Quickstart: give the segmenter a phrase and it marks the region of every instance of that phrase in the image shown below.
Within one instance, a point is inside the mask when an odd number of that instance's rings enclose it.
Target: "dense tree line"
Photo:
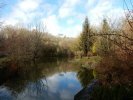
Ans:
[[[0,51],[1,57],[4,56],[11,60],[12,62],[17,63],[21,63],[31,61],[35,61],[35,60],[40,58],[55,57],[68,57],[73,56],[73,53],[71,49],[69,44],[66,45],[66,43],[72,42],[72,38],[69,38],[65,37],[61,38],[53,36],[46,32],[41,31],[40,27],[36,27],[36,29],[28,30],[30,29],[22,28],[18,28],[9,26],[7,27],[3,27],[0,32]]]
[[[79,45],[78,45],[80,49],[79,49],[86,57],[88,52],[89,54],[90,52],[95,53],[99,55],[105,55],[110,53],[111,54],[112,54],[119,51],[124,52],[129,54],[133,54],[133,48],[132,44],[133,40],[132,35],[133,35],[131,29],[132,29],[130,25],[127,20],[123,20],[120,25],[119,28],[115,27],[111,27],[111,22],[110,24],[106,18],[103,19],[102,25],[101,23],[101,28],[96,28],[96,27],[94,28],[98,30],[96,31],[95,32],[93,28],[89,28],[91,27],[88,22],[88,19],[86,18],[84,23],[83,24],[83,29],[81,33],[79,41]]]

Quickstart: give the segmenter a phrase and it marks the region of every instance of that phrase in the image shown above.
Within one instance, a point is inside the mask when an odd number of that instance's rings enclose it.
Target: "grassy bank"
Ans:
[[[84,67],[91,68],[89,67],[94,67],[94,64],[96,64],[102,60],[103,59],[99,56],[91,56],[89,57],[75,58],[75,59],[71,61],[75,66],[77,66],[81,67],[81,66]],[[79,65],[80,65],[80,66],[79,66]]]

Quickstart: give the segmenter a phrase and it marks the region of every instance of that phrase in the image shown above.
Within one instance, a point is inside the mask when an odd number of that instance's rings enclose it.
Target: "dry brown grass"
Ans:
[[[117,54],[112,56],[108,56],[104,57],[102,61],[97,65],[96,70],[98,72],[98,76],[102,82],[102,83],[107,84],[105,83],[118,84],[133,84],[133,55],[129,55],[125,53],[126,54],[119,55]]]

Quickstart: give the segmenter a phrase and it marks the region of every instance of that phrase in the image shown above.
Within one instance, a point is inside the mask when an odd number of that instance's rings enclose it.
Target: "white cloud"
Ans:
[[[73,96],[72,92],[71,94],[70,91],[64,90],[63,89],[60,93],[60,98],[63,100],[71,100]]]
[[[121,17],[125,17],[124,12],[125,11],[121,8],[117,8],[113,9],[113,7],[107,14],[107,16],[113,20],[117,20],[121,18]]]
[[[74,20],[72,19],[68,19],[67,22],[68,25],[70,25],[74,24]]]
[[[99,0],[96,5],[92,7],[94,8],[90,8],[88,14],[90,20],[92,24],[97,25],[99,25],[102,20],[104,17],[111,18],[113,20],[115,20],[115,18],[119,18],[119,17],[123,16],[123,9],[122,8],[114,7],[114,0]],[[93,2],[89,3],[92,4],[93,4]]]
[[[15,5],[12,6],[11,11],[6,17],[5,15],[3,19],[5,23],[5,24],[9,24],[14,25],[18,23],[26,25],[32,23],[36,21],[42,21],[46,27],[48,31],[49,32],[54,35],[62,34],[68,36],[76,37],[78,35],[82,28],[82,23],[84,20],[85,16],[88,16],[91,23],[91,24],[98,25],[99,25],[103,18],[107,16],[107,17],[111,17],[111,19],[113,19],[121,17],[123,12],[123,8],[121,7],[114,6],[114,2],[115,3],[119,1],[120,3],[120,0],[77,0],[58,0],[62,2],[57,3],[60,5],[51,4],[45,0],[18,0]]]
[[[78,34],[81,30],[82,26],[81,25],[77,25],[76,23],[76,25],[72,25],[65,27],[64,27],[60,25],[58,17],[56,15],[53,15],[49,16],[45,18],[42,19],[43,24],[46,25],[46,28],[48,32],[56,36],[60,35],[58,34],[63,34],[65,36],[74,37],[78,35]]]
[[[54,75],[47,78],[47,82],[49,87],[49,91],[54,93],[57,92],[57,88],[58,89],[61,78],[61,76],[60,78],[58,74],[54,74]],[[43,82],[45,83],[46,80],[44,78]]]
[[[75,37],[79,35],[82,29],[82,25],[77,25],[79,24],[71,26],[70,26],[66,28],[63,29],[66,31],[62,31],[64,35],[65,34],[67,36],[71,37]]]
[[[42,21],[44,24],[45,26],[46,24],[46,28],[48,31],[49,32],[55,35],[58,35],[61,31],[60,32],[61,28],[59,25],[58,19],[56,15],[52,15],[50,16],[46,17],[48,18],[43,18]]]
[[[71,9],[69,8],[64,8],[66,7],[62,8],[59,10],[59,17],[63,18],[69,16],[69,15],[71,11]]]
[[[96,2],[96,0],[88,0],[87,5],[88,7],[92,7]]]
[[[81,0],[64,0],[64,2],[60,8],[59,11],[59,16],[60,18],[64,18],[72,15],[73,13],[73,11],[75,7],[80,1]]]
[[[42,6],[43,13],[47,16],[49,16],[56,12],[57,8],[58,5],[53,5],[48,3],[44,3]]]
[[[39,0],[23,0],[17,5],[20,11],[21,10],[26,12],[29,11],[27,12],[31,11],[36,10],[34,9],[38,8],[39,5],[41,1]]]
[[[38,13],[36,11],[38,7],[41,2],[41,0],[21,0],[17,2],[16,5],[14,5],[13,9],[12,7],[12,12],[8,13],[10,14],[8,15],[4,18],[5,22],[5,24],[9,24],[14,25],[18,23],[24,23],[25,24],[31,22],[36,15]]]

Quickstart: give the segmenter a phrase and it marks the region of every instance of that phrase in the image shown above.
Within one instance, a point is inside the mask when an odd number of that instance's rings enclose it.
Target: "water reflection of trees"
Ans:
[[[39,69],[38,71],[38,66],[39,65],[35,64],[35,69],[33,73],[33,77],[34,81],[33,82],[29,82],[29,83],[26,89],[27,91],[24,93],[27,95],[31,98],[34,98],[39,99],[40,98],[45,99],[45,96],[47,92],[46,92],[48,87],[47,83],[46,78],[44,75],[43,78],[44,76],[43,80],[38,78],[43,74],[39,71],[42,69]],[[40,72],[40,75],[39,73]]]
[[[94,70],[90,69],[84,67],[81,67],[77,74],[77,76],[80,82],[83,87],[87,87],[91,80],[94,79],[93,72],[93,71]]]
[[[33,83],[29,83],[24,93],[24,97],[27,96],[31,98],[32,100],[32,98],[35,99],[36,97],[37,100],[40,99],[46,99],[47,95],[48,95],[47,92],[48,87],[47,86],[43,81],[44,80],[39,80]]]
[[[22,99],[22,97],[27,97],[27,96],[31,98],[33,97],[37,99],[40,98],[38,99],[42,98],[42,100],[48,96],[48,90],[47,92],[48,87],[46,77],[50,76],[56,73],[70,71],[76,71],[76,67],[72,67],[72,65],[70,64],[68,64],[67,60],[62,60],[58,59],[53,61],[49,60],[51,62],[46,61],[40,62],[36,64],[25,64],[25,66],[18,70],[17,74],[11,78],[4,82],[5,87],[6,87],[12,92],[12,96],[14,96],[16,98]]]
[[[47,85],[46,79],[44,74],[42,74],[42,70],[36,63],[34,66],[30,66],[30,68],[28,67],[23,68],[18,72],[16,77],[14,77],[3,84],[7,87],[12,91],[12,95],[16,97],[19,97],[19,94],[23,93],[23,95],[27,95],[27,93],[28,93],[29,97],[31,95],[37,96],[43,93],[44,93],[44,89],[46,91],[47,87],[46,83]],[[43,82],[41,79],[43,76]],[[27,92],[25,91],[29,91]]]

